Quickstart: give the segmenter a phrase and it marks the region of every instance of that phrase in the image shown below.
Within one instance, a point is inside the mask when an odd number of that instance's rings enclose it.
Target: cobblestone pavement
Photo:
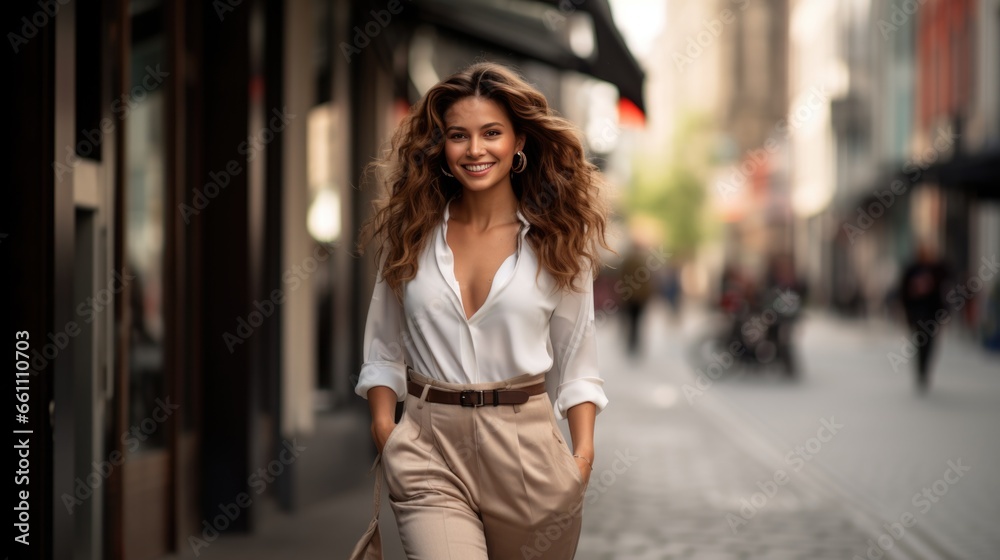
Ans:
[[[832,414],[848,427],[810,462],[850,500],[876,515],[876,521],[866,526],[872,531],[884,532],[882,522],[895,522],[907,514],[914,515],[915,523],[898,542],[927,549],[927,558],[993,559],[1000,556],[1000,504],[996,501],[1000,493],[1000,441],[995,435],[1000,422],[1000,356],[990,354],[952,330],[939,335],[930,392],[922,397],[913,391],[912,363],[893,368],[889,353],[900,352],[902,327],[880,320],[864,322],[814,314],[804,322],[798,339],[804,374],[801,383],[785,384],[770,378],[746,376],[717,383],[710,390],[729,410],[740,415],[757,433],[765,434],[780,446],[803,440],[810,428],[810,418]],[[689,341],[696,333],[689,327],[682,336]],[[957,478],[953,466],[966,473]]]
[[[597,445],[599,453],[587,503],[578,559],[731,559],[754,558],[781,559],[850,559],[856,554],[865,557],[869,536],[857,528],[856,516],[833,494],[813,482],[803,459],[767,449],[766,444],[745,437],[717,405],[690,406],[682,387],[692,379],[684,363],[684,342],[677,327],[661,331],[655,327],[646,333],[646,359],[631,361],[621,354],[618,324],[602,325],[600,357],[611,404],[598,418]],[[822,418],[814,415],[813,432],[822,428]],[[627,467],[618,454],[634,457]],[[836,446],[837,438],[833,434],[825,446]]]

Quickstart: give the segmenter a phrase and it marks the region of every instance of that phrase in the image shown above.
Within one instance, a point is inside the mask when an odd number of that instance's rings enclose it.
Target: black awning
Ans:
[[[928,179],[936,182],[943,188],[956,188],[975,193],[980,198],[1000,199],[1000,150],[972,155],[961,155],[949,161],[933,164],[926,170],[925,175]]]
[[[611,83],[618,88],[620,96],[629,100],[645,113],[643,90],[645,74],[629,50],[613,21],[607,0],[550,0],[528,1],[478,0],[414,0],[403,12],[404,17],[414,23],[425,23],[442,28],[476,42],[483,42],[527,58],[534,59],[558,68],[580,72]],[[594,54],[586,59],[573,52],[559,35],[564,30],[560,27],[576,9],[589,14],[593,22],[595,45]]]
[[[879,172],[876,181],[867,188],[859,191],[851,191],[837,196],[834,201],[835,206],[845,212],[852,213],[857,208],[866,208],[871,204],[879,201],[876,195],[892,189],[895,182],[901,182],[907,192],[927,184],[935,184],[939,189],[961,190],[971,194],[980,199],[1000,200],[1000,151],[992,151],[973,155],[960,155],[948,161],[936,163],[916,172],[910,163],[897,163],[883,167]]]
[[[644,113],[644,72],[628,48],[613,20],[611,10],[607,0],[588,0],[569,2],[565,0],[550,0],[554,5],[579,4],[581,9],[591,14],[594,23],[597,46],[596,59],[588,73],[595,77],[616,85],[620,91],[620,96],[630,100]]]

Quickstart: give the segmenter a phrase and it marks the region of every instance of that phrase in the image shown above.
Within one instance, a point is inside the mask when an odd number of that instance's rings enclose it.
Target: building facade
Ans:
[[[1000,4],[992,0],[952,2],[929,0],[902,4],[875,2],[836,3],[829,35],[834,48],[823,60],[812,60],[814,66],[831,69],[826,77],[841,85],[831,91],[828,126],[833,148],[821,158],[822,165],[834,169],[831,192],[812,208],[799,208],[797,254],[818,301],[850,314],[885,314],[893,312],[898,276],[920,242],[932,246],[950,266],[955,286],[974,278],[983,262],[997,254],[999,193],[995,177],[1000,176],[998,99],[1000,84],[994,62],[1000,54],[997,38],[1000,27]],[[996,279],[985,279],[985,286],[956,312],[961,331],[977,337],[986,321],[987,296]],[[792,18],[809,17],[810,1],[795,2]],[[796,158],[793,164],[806,172],[816,165]],[[794,188],[807,191],[799,180]]]

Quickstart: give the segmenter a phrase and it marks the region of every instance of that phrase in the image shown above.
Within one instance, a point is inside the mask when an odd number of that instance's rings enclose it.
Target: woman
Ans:
[[[594,326],[593,278],[600,265],[598,249],[605,246],[606,206],[601,194],[602,179],[596,167],[587,161],[574,126],[551,111],[543,95],[506,67],[480,62],[434,86],[401,123],[381,167],[390,192],[362,231],[361,253],[368,238],[377,237],[379,273],[368,314],[364,342],[365,358],[356,392],[369,400],[375,440],[404,549],[409,559],[573,558],[579,537],[582,502],[594,460],[593,430],[596,415],[607,403],[597,365]],[[355,552],[356,557],[378,548],[377,517]],[[568,418],[574,452],[563,443],[555,418]],[[404,401],[404,413],[398,425],[393,421],[396,401]],[[546,376],[557,389],[554,404],[545,391]]]

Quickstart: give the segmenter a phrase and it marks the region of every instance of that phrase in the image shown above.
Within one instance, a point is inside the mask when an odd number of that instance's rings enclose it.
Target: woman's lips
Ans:
[[[462,165],[463,169],[471,176],[482,176],[488,173],[495,163],[484,163],[480,164],[466,164]]]

